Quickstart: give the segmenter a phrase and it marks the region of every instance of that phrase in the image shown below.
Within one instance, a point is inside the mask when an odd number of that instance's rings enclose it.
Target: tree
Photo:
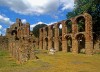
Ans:
[[[33,28],[33,31],[32,31],[35,37],[39,37],[39,29],[48,25],[44,24],[39,24],[37,25]]]
[[[67,19],[68,18],[74,17],[85,12],[89,13],[92,17],[93,19],[93,31],[96,32],[100,31],[100,25],[99,27],[100,21],[100,0],[75,0],[74,4],[75,3],[74,7],[75,6],[74,10],[73,11],[68,13],[67,15]]]

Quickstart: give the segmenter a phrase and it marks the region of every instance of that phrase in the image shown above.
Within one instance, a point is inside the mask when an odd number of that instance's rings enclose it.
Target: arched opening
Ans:
[[[71,20],[68,20],[66,21],[67,33],[72,33],[72,21]]]
[[[12,30],[11,35],[17,35],[17,31],[16,30]]]
[[[46,50],[48,50],[48,38],[45,38],[46,46]]]
[[[17,27],[15,27],[15,30],[17,30]]]
[[[85,30],[85,18],[82,16],[81,16],[77,18],[78,30],[80,32],[84,32]]]
[[[54,48],[54,41],[52,41],[52,48]]]
[[[42,32],[40,33],[43,33],[43,29],[39,30]]]
[[[59,51],[62,51],[62,37],[60,37],[59,40]]]
[[[48,27],[45,28],[46,34],[47,37],[48,35]]]
[[[14,29],[11,33],[12,37],[14,34],[15,40],[19,40],[19,38],[17,36],[17,31],[15,30]]]
[[[66,38],[67,42],[67,52],[72,52],[72,40],[71,36],[67,36]]]
[[[55,29],[54,25],[51,25],[52,35],[53,38],[55,35]]]
[[[62,51],[62,24],[60,23],[58,23],[58,32],[59,36],[58,34],[59,40],[58,39],[59,42],[59,51]]]
[[[94,33],[93,36],[93,48],[95,53],[96,53],[100,52],[100,34]]]
[[[76,39],[77,37],[78,47],[78,53],[85,53],[85,36],[82,34],[81,34],[77,35]]]
[[[59,36],[62,36],[62,24],[60,23],[58,24],[59,32]]]

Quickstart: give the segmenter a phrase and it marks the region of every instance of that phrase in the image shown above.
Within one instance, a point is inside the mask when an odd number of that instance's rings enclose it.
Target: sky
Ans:
[[[30,29],[32,30],[35,25],[44,23],[45,24],[49,25],[54,23],[60,21],[67,19],[66,14],[71,11],[73,10],[74,6],[74,0],[0,0],[0,34],[5,35],[6,29],[7,28],[9,28],[11,24],[12,25],[14,22],[15,24],[16,18],[20,18],[23,24],[24,22],[24,25],[27,21],[30,25]]]

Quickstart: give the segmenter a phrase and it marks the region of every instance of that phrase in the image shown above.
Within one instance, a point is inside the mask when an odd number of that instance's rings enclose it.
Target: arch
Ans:
[[[17,27],[15,27],[15,30],[17,30]]]
[[[43,32],[43,28],[41,28],[40,31]]]
[[[85,20],[84,16],[80,16],[76,18],[76,22],[78,27],[78,31],[80,32],[84,32],[85,30]]]
[[[52,37],[56,36],[55,35],[55,26],[53,25],[51,25],[50,28],[52,31],[51,35],[52,33]]]
[[[79,34],[76,36],[78,47],[78,53],[85,53],[85,35],[83,34]]]
[[[72,33],[72,21],[70,20],[68,20],[64,23],[66,23],[67,31],[67,33]]]
[[[66,36],[67,44],[67,52],[72,52],[72,38],[69,34],[69,36]]]
[[[45,47],[47,51],[48,49],[48,38],[45,38],[45,43],[46,41],[45,46],[47,47]]]
[[[12,30],[11,35],[12,35],[16,34],[17,36],[17,31],[16,30]]]
[[[54,48],[54,41],[52,39],[52,48]]]
[[[59,51],[62,51],[62,37],[59,37]]]
[[[59,32],[59,36],[62,36],[62,24],[60,23],[58,23]]]
[[[48,35],[48,27],[45,27],[46,35],[47,37]]]
[[[93,49],[95,50],[96,49],[100,49],[100,34],[94,33],[93,36]]]
[[[98,39],[99,37],[95,32],[93,35],[93,44],[95,44],[97,40],[100,40]]]

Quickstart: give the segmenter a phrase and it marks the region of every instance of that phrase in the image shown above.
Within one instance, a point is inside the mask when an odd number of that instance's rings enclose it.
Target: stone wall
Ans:
[[[25,62],[29,60],[35,59],[35,55],[34,50],[33,43],[32,43],[27,40],[10,40],[9,45],[9,51],[12,55],[14,58],[15,58],[21,63]]]
[[[20,19],[17,18],[16,20],[16,24],[15,22],[14,24],[9,27],[11,28],[7,28],[6,32],[6,36],[8,39],[8,49],[12,56],[17,59],[20,63],[26,62],[28,60],[35,59],[36,57],[34,52],[34,48],[39,46],[38,45],[37,43],[38,41],[30,31],[30,27],[29,23],[23,24]]]
[[[76,53],[85,53],[90,55],[93,54],[93,39],[92,24],[92,19],[91,15],[87,14],[89,13],[85,13],[83,14],[70,19],[61,21],[46,27],[40,29],[39,45],[40,50],[41,49],[49,50],[51,48],[57,49],[55,50],[57,51],[69,52]]]
[[[8,38],[7,38],[4,36],[0,36],[0,50],[8,50]]]

